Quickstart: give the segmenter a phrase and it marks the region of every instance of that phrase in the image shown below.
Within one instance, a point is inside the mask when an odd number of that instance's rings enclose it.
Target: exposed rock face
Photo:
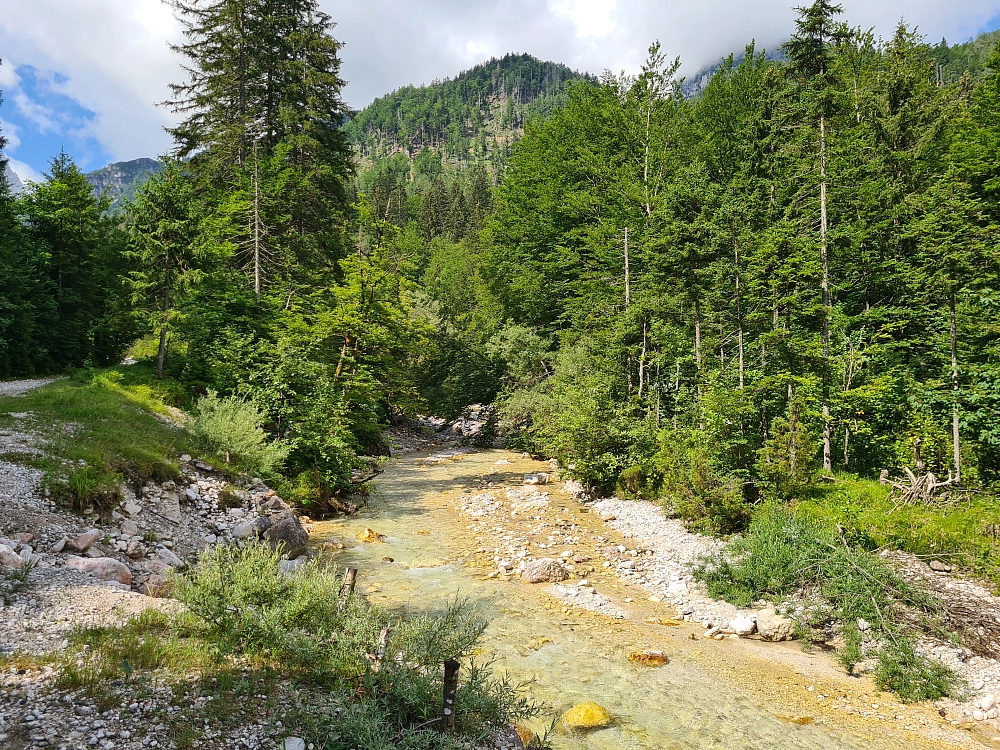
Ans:
[[[776,641],[793,640],[795,636],[793,623],[790,619],[776,614],[774,608],[767,608],[756,613],[756,628],[762,639],[766,641]]]
[[[308,534],[302,526],[297,517],[289,511],[276,516],[272,520],[272,524],[265,533],[265,539],[275,548],[282,546],[290,556],[305,550],[308,544]]]
[[[85,558],[71,555],[66,560],[66,566],[86,573],[97,579],[107,581],[115,581],[124,585],[132,585],[132,575],[127,565],[115,559],[106,557],[94,558]]]
[[[531,583],[556,582],[566,580],[569,576],[568,571],[556,560],[548,558],[544,558],[526,563],[521,573],[522,582]]]

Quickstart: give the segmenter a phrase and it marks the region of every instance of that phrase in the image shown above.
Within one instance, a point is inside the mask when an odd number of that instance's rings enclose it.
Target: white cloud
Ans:
[[[20,146],[21,141],[17,134],[18,127],[0,118],[0,134],[6,139],[7,143],[5,149],[5,153],[9,153],[14,151]]]
[[[29,165],[25,163],[7,156],[10,169],[16,174],[23,183],[28,181],[39,182],[43,181],[43,176]]]
[[[523,51],[591,72],[637,70],[651,41],[658,38],[668,56],[680,55],[687,75],[756,39],[758,46],[774,47],[790,35],[795,14],[791,7],[799,0],[494,0],[319,0],[338,24],[335,34],[343,43],[344,75],[350,81],[344,96],[356,108],[402,85],[453,76],[488,57]],[[167,84],[180,78],[179,60],[168,48],[167,41],[180,41],[180,28],[161,0],[30,0],[0,0],[0,44],[5,60],[0,69],[0,87],[12,92],[17,87],[13,68],[26,63],[42,71],[57,71],[68,78],[56,88],[98,114],[90,126],[93,134],[117,160],[156,155],[170,146],[162,127],[175,121],[173,115],[154,104],[169,97]],[[902,13],[932,39],[965,40],[1000,13],[1000,0],[906,0],[844,0],[847,21],[889,35]]]

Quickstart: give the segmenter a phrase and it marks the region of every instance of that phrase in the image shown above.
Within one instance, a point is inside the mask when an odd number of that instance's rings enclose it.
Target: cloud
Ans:
[[[24,183],[28,181],[41,182],[43,179],[42,175],[31,166],[21,161],[8,157],[8,163],[10,168],[18,177]]]
[[[795,0],[366,0],[320,0],[321,6],[338,24],[334,35],[345,43],[343,74],[349,81],[344,97],[355,108],[404,85],[451,77],[487,58],[511,52],[526,52],[591,72],[637,70],[651,41],[658,38],[668,56],[681,55],[685,76],[756,39],[758,46],[772,48],[785,40],[793,28]],[[34,0],[5,3],[0,19],[0,47],[6,60],[0,68],[0,89],[17,89],[16,68],[27,65],[49,74],[54,89],[96,114],[76,136],[91,135],[114,160],[159,155],[171,145],[162,128],[176,121],[174,115],[154,104],[169,97],[168,83],[180,79],[180,61],[167,45],[181,40],[180,28],[167,5],[159,0]],[[961,41],[990,26],[1000,15],[1000,0],[906,0],[843,0],[848,21],[888,36],[902,14],[931,38]],[[38,127],[56,114],[35,111]],[[3,108],[22,105],[9,97]]]
[[[21,145],[21,141],[18,135],[18,127],[0,118],[0,135],[7,141],[6,146],[6,151],[15,151]]]

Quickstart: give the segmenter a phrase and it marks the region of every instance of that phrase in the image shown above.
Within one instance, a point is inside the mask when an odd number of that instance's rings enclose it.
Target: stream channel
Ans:
[[[315,523],[312,534],[317,542],[336,537],[347,546],[335,556],[336,565],[359,568],[358,591],[375,603],[397,611],[425,612],[439,610],[458,595],[482,605],[491,621],[482,643],[483,653],[495,655],[497,668],[528,684],[531,695],[549,710],[531,724],[540,734],[556,716],[578,703],[594,700],[615,716],[615,725],[583,735],[554,731],[549,740],[557,750],[713,748],[760,750],[767,748],[877,748],[954,747],[952,743],[919,731],[903,732],[888,724],[816,710],[817,693],[802,693],[806,682],[826,679],[831,695],[848,692],[838,681],[829,656],[803,655],[797,645],[734,641],[721,643],[696,639],[693,627],[663,627],[645,622],[653,614],[669,619],[676,613],[670,606],[648,602],[637,587],[626,588],[598,566],[590,576],[598,589],[625,607],[631,617],[623,621],[566,605],[551,594],[549,584],[529,586],[516,579],[486,578],[495,565],[470,528],[470,518],[459,511],[460,497],[487,491],[482,487],[520,487],[525,473],[548,470],[548,465],[493,449],[428,464],[427,453],[405,455],[390,462],[378,483],[379,499],[355,517]],[[559,514],[587,520],[585,505],[562,493],[559,483],[539,488],[549,493]],[[669,664],[656,668],[632,664],[627,653],[645,647],[660,650],[669,656]],[[774,666],[758,655],[748,655],[743,644],[780,649],[785,662]],[[384,543],[362,544],[356,536],[369,526],[385,536]],[[811,675],[800,658],[818,660]],[[623,604],[630,592],[636,604]]]

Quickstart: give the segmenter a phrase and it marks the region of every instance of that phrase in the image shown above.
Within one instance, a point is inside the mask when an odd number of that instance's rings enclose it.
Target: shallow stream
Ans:
[[[482,476],[497,472],[496,461],[510,455],[499,451],[487,451],[429,465],[424,462],[427,454],[407,455],[390,464],[378,483],[382,496],[369,511],[348,519],[317,523],[312,533],[319,541],[335,536],[347,546],[337,557],[338,565],[359,568],[358,590],[378,604],[421,611],[440,608],[457,595],[484,605],[491,620],[483,645],[484,652],[495,654],[498,666],[518,681],[530,682],[530,693],[552,710],[532,725],[537,732],[574,704],[591,700],[602,705],[617,719],[614,726],[581,736],[555,732],[552,744],[558,749],[723,748],[730,749],[915,747],[913,742],[830,722],[803,715],[801,704],[795,709],[767,699],[767,689],[747,689],[747,678],[729,681],[705,663],[706,651],[728,647],[690,639],[687,629],[643,624],[643,613],[628,621],[616,621],[595,613],[566,608],[541,586],[485,578],[488,569],[475,565],[477,544],[466,517],[455,510],[454,500],[463,493],[478,492]],[[656,669],[628,662],[629,651],[651,647],[669,654],[669,663]],[[546,469],[545,464],[517,458],[497,481],[520,484],[520,474]],[[384,544],[362,544],[355,536],[369,526],[385,536]],[[556,487],[545,487],[564,506],[574,503]],[[766,671],[759,680],[773,679]],[[663,606],[665,618],[673,613]]]

